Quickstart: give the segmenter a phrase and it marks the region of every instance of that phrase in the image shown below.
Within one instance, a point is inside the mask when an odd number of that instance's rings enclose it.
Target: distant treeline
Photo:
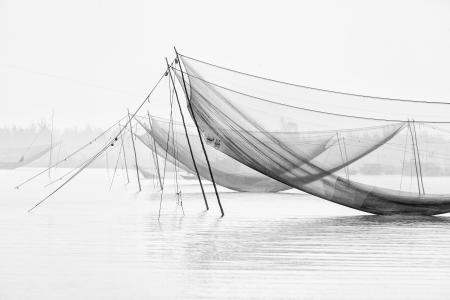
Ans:
[[[405,143],[408,137],[401,133],[396,140],[382,146],[348,167],[347,171],[352,174],[382,175],[387,174],[415,174],[415,163],[411,143]],[[7,152],[12,160],[19,160],[23,154],[32,148],[50,144],[51,138],[51,128],[44,122],[38,122],[26,127],[19,127],[13,126],[0,128],[0,161],[2,153]],[[419,138],[420,142],[419,146],[423,176],[450,176],[450,141],[439,135],[422,134]],[[55,162],[63,159],[75,150],[84,145],[102,133],[105,129],[86,126],[82,128],[75,128],[55,129],[53,133],[53,142],[55,146],[52,152],[52,161]],[[114,136],[110,132],[82,151],[59,165],[61,167],[74,167],[79,166],[93,155]],[[118,160],[121,139],[102,156],[89,166],[95,168],[114,168],[117,162],[118,168],[123,168],[125,164],[122,151]],[[152,152],[137,140],[135,142],[139,166],[148,170],[154,170]],[[129,168],[135,168],[133,149],[129,133],[125,131],[124,142],[125,159]],[[31,167],[48,167],[50,158],[48,154],[28,165]],[[168,169],[173,169],[169,162]]]
[[[61,160],[74,151],[89,142],[102,133],[105,129],[92,127],[56,129],[52,132],[50,126],[44,122],[34,123],[26,127],[19,127],[13,126],[0,128],[0,152],[7,153],[8,158],[12,160],[19,160],[26,153],[30,153],[33,148],[38,148],[53,143],[52,160],[54,162]],[[75,167],[80,165],[93,155],[113,137],[113,131],[106,134],[91,145],[85,149],[59,165],[59,167]],[[121,145],[120,139],[116,144],[107,151],[105,155],[96,160],[90,167],[99,168],[115,166]],[[139,141],[136,141],[136,147],[138,154],[138,158],[139,166],[146,167],[152,167],[152,163],[150,150],[141,145]],[[126,156],[127,162],[130,168],[134,167],[134,155],[130,136],[127,131],[124,136],[124,149]],[[48,167],[51,156],[48,154],[31,163],[28,167]],[[119,161],[118,168],[122,167],[124,164],[123,152]]]

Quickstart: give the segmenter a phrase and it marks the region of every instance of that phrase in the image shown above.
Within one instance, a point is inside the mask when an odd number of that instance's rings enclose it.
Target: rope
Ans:
[[[119,151],[116,162],[112,178],[111,183],[109,189],[110,191],[112,187],[112,185],[113,185],[116,173],[119,161],[119,160],[121,156],[123,145],[123,140],[122,138],[121,147],[120,146]]]
[[[109,147],[111,142],[112,144],[117,138],[124,130],[139,111],[149,99],[153,92],[157,87],[164,77],[167,71],[165,71],[152,89],[147,96],[138,107],[132,116],[126,123],[119,131],[115,138],[113,139],[100,150],[99,152],[86,162],[86,164],[82,166],[79,170],[63,183],[52,192],[43,199],[35,204],[35,205],[27,211],[30,212],[43,203],[63,187],[68,183],[80,173],[94,161]]]
[[[420,178],[422,187],[423,194],[425,194],[424,184],[423,181],[422,166],[421,162],[420,153],[417,140],[417,136],[415,124],[414,119],[412,122],[413,126],[412,127],[414,134],[415,143],[417,155],[419,167],[420,174]]]
[[[438,101],[419,100],[405,99],[395,98],[374,96],[361,94],[344,92],[326,89],[318,88],[297,84],[281,81],[265,77],[259,76],[244,72],[224,67],[217,65],[198,59],[186,55],[178,54],[181,56],[188,59],[204,64],[217,68],[232,72],[251,77],[268,81],[290,86],[330,93],[344,95],[360,97],[366,99],[371,99],[383,101],[387,101],[402,102],[422,104],[429,104],[450,105],[450,102]]]
[[[342,149],[341,147],[339,134],[340,133],[336,132],[337,139],[340,153],[342,163],[344,164],[347,162],[344,159]],[[349,181],[349,177],[347,167],[344,168],[346,174],[347,180],[348,181]]]
[[[184,216],[184,209],[182,203],[181,199],[180,201],[181,195],[181,191],[179,187],[178,178],[178,153],[176,145],[175,136],[174,126],[173,109],[173,91],[171,90],[170,83],[171,83],[169,80],[169,94],[171,98],[171,115],[169,126],[169,135],[171,129],[172,133],[172,144],[174,163],[174,177],[176,188],[176,198],[177,206],[181,206],[183,214]]]
[[[124,137],[124,133],[123,132],[120,136],[121,141],[121,145],[123,154],[123,159],[126,173],[127,183],[128,185],[130,182],[128,170],[128,167],[126,157],[124,141],[123,135]],[[119,125],[119,129],[121,127],[120,123]]]
[[[324,111],[308,108],[281,103],[276,101],[256,96],[225,87],[221,85],[214,83],[208,81],[200,77],[196,76],[184,71],[181,71],[173,67],[171,68],[176,71],[181,72],[191,77],[202,81],[206,83],[228,91],[234,93],[251,98],[265,102],[273,104],[291,108],[299,110],[306,111],[328,115],[350,118],[368,120],[374,121],[397,122],[406,122],[405,120],[397,119],[380,118],[359,116],[355,115],[343,114]],[[428,121],[418,120],[417,123],[443,124],[450,124],[450,121]]]
[[[346,158],[346,162],[348,162],[348,154],[346,145],[345,141],[345,137],[342,137],[343,146],[344,150],[345,158]],[[347,181],[350,181],[349,165],[347,164],[345,167],[346,172],[347,176]]]
[[[404,168],[405,164],[406,152],[408,140],[408,134],[405,134],[405,142],[403,156],[402,168],[400,184],[399,190],[401,190],[402,187],[403,177]]]
[[[174,155],[175,177],[176,189],[177,201],[177,205],[180,205],[182,210],[184,216],[184,209],[181,194],[181,190],[179,186],[178,177],[178,150],[176,146],[176,136],[174,131],[173,122],[172,124],[172,137],[173,143]]]
[[[196,127],[199,137],[200,142],[203,152],[208,168],[209,173],[212,181],[216,197],[221,213],[221,217],[224,217],[224,212],[219,195],[213,174],[207,153],[204,144],[198,123],[196,119],[195,114],[193,111],[192,103],[191,102],[191,98],[187,90],[187,88],[185,80],[183,73],[181,73],[182,81],[186,99],[188,103],[188,108],[192,115],[192,118],[196,126]],[[178,53],[174,47],[176,55],[176,61],[174,62],[178,63],[179,58]],[[182,71],[181,62],[180,64],[180,68]]]
[[[90,141],[77,149],[62,159],[52,165],[48,168],[45,169],[29,178],[18,185],[14,188],[18,189],[25,184],[31,181],[41,175],[47,172],[49,168],[53,168],[66,161],[95,142],[101,137],[104,135],[117,125],[121,121],[125,118],[127,117],[125,116],[120,119],[107,129]]]
[[[419,196],[421,195],[420,181],[419,176],[418,168],[416,156],[416,150],[415,146],[414,137],[409,120],[408,123],[408,128],[410,132],[412,141],[412,145],[414,160],[416,175],[418,188]]]
[[[159,208],[158,217],[158,221],[160,218],[162,206],[163,194],[164,191],[163,188],[165,181],[166,167],[167,165],[168,149],[170,137],[171,123],[169,123],[169,129],[168,131],[166,144],[165,151],[164,163],[163,174],[161,191],[160,198]],[[170,109],[170,120],[172,120],[173,114],[173,95],[171,87],[171,83],[169,80],[169,89]]]
[[[152,150],[151,152],[154,160],[153,162],[154,168],[156,171],[158,177],[158,181],[160,188],[161,191],[162,189],[162,181],[160,171],[159,161],[159,157],[156,143],[152,136],[150,136],[151,140],[153,144],[154,154]],[[148,118],[148,120],[150,128],[151,131],[152,129],[152,124],[150,115],[147,110]]]
[[[79,167],[76,167],[72,169],[68,172],[67,172],[58,178],[50,182],[43,186],[46,187],[47,187],[59,181],[60,181],[70,174],[72,173],[80,167],[81,167],[82,163]]]
[[[62,184],[43,199],[35,204],[35,205],[28,210],[28,212],[30,212],[43,203],[59,190],[73,179],[77,175],[80,173],[87,167],[97,158],[102,154],[103,154],[105,150],[109,147],[108,143],[106,146],[82,165],[79,169]]]
[[[37,140],[39,136],[41,136],[44,130],[40,129],[42,130],[37,134],[36,135],[32,142],[25,150],[21,156],[22,157],[24,157],[31,148],[35,143]]]

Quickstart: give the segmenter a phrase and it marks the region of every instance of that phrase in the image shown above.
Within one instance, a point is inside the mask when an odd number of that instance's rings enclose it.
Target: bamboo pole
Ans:
[[[182,111],[182,109],[178,96],[177,90],[174,88],[174,90],[177,102],[181,116],[184,129],[191,156],[196,173],[201,189],[205,204],[207,210],[209,210],[209,206],[206,197],[203,186],[194,156],[189,137],[185,122],[184,115]],[[167,72],[173,85],[175,88],[175,83],[173,79],[169,64],[167,59],[166,57],[167,68]]]
[[[181,64],[178,53],[175,47],[174,46],[174,50],[176,54],[176,64],[177,60],[180,67],[180,71],[182,78],[183,85],[186,98],[191,112],[192,118],[195,124],[199,138],[202,148],[207,164],[209,172],[214,189],[215,193],[221,213],[222,218],[224,216],[224,212],[219,195],[211,167],[206,150],[204,144],[200,130],[192,107],[191,100],[187,92],[186,82],[185,81],[183,71],[181,68]],[[175,88],[175,83],[174,86]]]

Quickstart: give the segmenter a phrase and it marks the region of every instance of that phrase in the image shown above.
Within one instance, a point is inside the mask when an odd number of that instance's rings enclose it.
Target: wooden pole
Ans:
[[[167,72],[173,85],[176,98],[181,116],[184,129],[191,156],[196,173],[201,189],[205,204],[207,210],[209,210],[209,206],[206,197],[203,186],[198,169],[196,164],[189,137],[185,122],[184,115],[182,111],[182,109],[178,96],[176,88],[175,90],[175,85],[167,58],[166,57],[167,68]]]
[[[213,174],[211,167],[201,134],[195,115],[192,107],[191,100],[187,92],[187,88],[186,83],[184,77],[183,71],[181,67],[181,62],[179,58],[179,54],[174,46],[174,50],[176,54],[176,58],[180,67],[180,71],[182,79],[185,95],[189,108],[191,112],[192,118],[195,124],[199,138],[202,148],[207,164],[212,183],[214,188],[216,197],[220,208],[222,218],[224,216],[224,212],[219,195]]]
[[[133,147],[134,154],[135,160],[136,173],[138,182],[139,190],[140,191],[142,190],[141,187],[139,172],[138,165],[136,150],[134,141],[133,132],[131,121],[130,113],[128,109],[128,116],[129,120],[128,124],[130,129],[130,135]]]

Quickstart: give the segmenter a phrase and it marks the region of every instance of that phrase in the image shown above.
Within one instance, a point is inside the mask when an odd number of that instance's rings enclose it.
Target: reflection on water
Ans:
[[[151,181],[145,182],[144,192],[137,194],[133,185],[124,188],[121,181],[112,192],[107,192],[108,187],[104,172],[90,171],[34,213],[27,215],[26,210],[43,192],[39,183],[18,192],[10,189],[25,174],[2,174],[5,183],[0,212],[0,299],[79,299],[220,298],[313,298],[317,299],[330,298],[378,299],[383,298],[443,298],[450,298],[450,220],[449,216],[425,217],[384,217],[368,215],[305,195],[294,193],[277,194],[221,193],[227,217],[221,219],[212,193],[208,193],[211,210],[205,213],[203,201],[196,186],[183,186],[184,216],[170,188],[163,200],[161,217],[158,222],[159,194],[155,192]]]

